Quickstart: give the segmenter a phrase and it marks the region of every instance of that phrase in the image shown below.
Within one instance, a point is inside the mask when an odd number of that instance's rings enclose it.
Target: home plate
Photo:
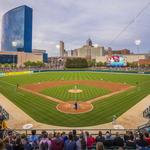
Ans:
[[[123,129],[125,128],[121,125],[114,125],[114,127],[113,125],[114,129]]]

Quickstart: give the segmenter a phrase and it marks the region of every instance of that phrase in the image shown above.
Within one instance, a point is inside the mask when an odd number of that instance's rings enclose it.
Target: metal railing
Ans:
[[[52,134],[59,132],[61,133],[64,132],[67,134],[72,131],[75,130],[76,130],[78,136],[82,131],[84,132],[88,132],[92,135],[94,136],[98,135],[99,131],[100,131],[104,134],[108,131],[109,131],[111,135],[115,135],[117,131],[118,132],[119,132],[120,135],[123,135],[127,132],[125,131],[129,131],[129,130],[133,132],[134,133],[138,132],[137,131],[137,129],[89,129],[91,128],[86,129],[82,129],[76,128],[78,129],[74,128],[76,129],[63,129],[59,128],[61,129],[14,129],[14,130],[16,133],[30,135],[32,130],[36,130],[36,134],[39,135],[41,134],[43,130],[49,133],[53,133]]]

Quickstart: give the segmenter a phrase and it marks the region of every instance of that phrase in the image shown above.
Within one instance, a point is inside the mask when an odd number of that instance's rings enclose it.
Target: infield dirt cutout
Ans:
[[[64,113],[73,114],[85,113],[90,111],[94,108],[93,107],[92,103],[99,100],[109,97],[115,94],[117,94],[135,87],[125,84],[117,83],[113,82],[101,81],[84,80],[80,80],[78,81],[59,81],[41,82],[32,84],[28,84],[21,87],[18,87],[21,89],[25,91],[30,92],[39,96],[43,97],[47,99],[58,103],[58,105],[56,107],[57,110]],[[85,102],[82,102],[77,100],[78,105],[79,105],[78,109],[74,109],[74,102],[73,101],[65,102],[59,99],[45,95],[39,92],[47,88],[55,87],[59,86],[68,85],[81,85],[91,86],[99,88],[103,88],[107,89],[112,92],[111,93],[101,96],[91,99]],[[78,89],[71,89],[65,92],[70,92],[74,94],[77,94],[82,92],[82,90]]]

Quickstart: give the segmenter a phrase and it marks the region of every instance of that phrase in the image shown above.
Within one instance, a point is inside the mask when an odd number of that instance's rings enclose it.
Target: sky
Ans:
[[[86,41],[90,36],[94,44],[98,44],[105,47],[112,47],[113,50],[126,48],[130,50],[135,53],[137,52],[137,48],[134,42],[136,40],[141,40],[141,43],[139,47],[139,53],[146,53],[150,52],[150,0],[0,0],[0,41],[1,39],[1,32],[2,16],[9,10],[21,5],[26,5],[33,8],[33,40],[32,45],[33,49],[42,49],[47,50],[49,56],[59,56],[59,51],[56,47],[60,40],[63,40],[65,43],[65,49],[68,50],[78,48],[84,45]],[[140,15],[134,21],[119,37],[115,39],[115,38],[137,15],[144,7],[144,9]]]

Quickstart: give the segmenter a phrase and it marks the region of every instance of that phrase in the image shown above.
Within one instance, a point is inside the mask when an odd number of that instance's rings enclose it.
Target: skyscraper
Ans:
[[[18,7],[11,10],[4,14],[2,21],[2,31],[1,46],[1,50],[4,51],[12,51],[16,52],[19,51],[28,52],[32,52],[32,8],[24,5],[19,7]]]
[[[60,41],[60,56],[63,57],[64,57],[65,50],[64,49],[64,42],[62,41]]]

